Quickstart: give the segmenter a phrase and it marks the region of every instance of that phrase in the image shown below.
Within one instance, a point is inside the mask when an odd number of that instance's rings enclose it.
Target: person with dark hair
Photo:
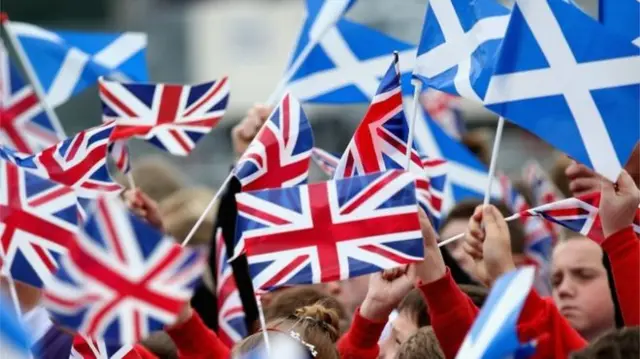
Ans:
[[[569,359],[615,359],[640,358],[640,327],[634,326],[611,331],[598,338],[581,351],[573,353]]]
[[[445,358],[443,353],[432,327],[428,326],[421,328],[400,346],[396,359],[443,359]]]

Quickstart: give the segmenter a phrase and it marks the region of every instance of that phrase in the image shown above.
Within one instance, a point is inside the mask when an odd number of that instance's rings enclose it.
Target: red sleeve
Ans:
[[[143,346],[139,344],[135,344],[137,345],[134,345],[133,350],[137,355],[138,353],[139,358],[144,359],[158,359],[158,357],[156,356],[148,350]]]
[[[360,315],[359,307],[354,314],[354,318],[348,331],[340,339],[337,344],[337,348],[341,359],[374,359],[378,357],[379,351],[378,341],[387,322],[378,322],[372,321]]]
[[[455,358],[458,351],[479,310],[470,299],[458,286],[453,279],[448,268],[446,274],[441,278],[433,282],[418,286],[426,302],[432,327],[446,358]]]
[[[183,323],[166,328],[166,331],[175,343],[178,350],[178,356],[182,359],[203,359],[207,358],[216,359],[224,359],[229,358],[230,354],[229,348],[225,346],[215,333],[207,327],[197,313],[194,310],[191,318]]]
[[[602,244],[603,249],[608,255],[614,279],[614,284],[625,326],[636,326],[640,324],[640,241],[631,226],[630,226],[608,237]]]
[[[536,353],[533,358],[568,358],[569,354],[585,347],[587,343],[570,325],[568,321],[560,314],[555,305],[550,298],[546,299],[541,298],[535,290],[532,290],[525,302],[518,321],[518,335],[521,342],[527,342],[536,339]]]

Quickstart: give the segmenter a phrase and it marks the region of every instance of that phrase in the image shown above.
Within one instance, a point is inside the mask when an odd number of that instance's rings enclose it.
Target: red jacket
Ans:
[[[182,359],[225,359],[230,357],[230,349],[218,338],[217,334],[208,328],[197,313],[194,310],[191,318],[183,323],[166,328],[166,331],[175,343],[178,350],[178,357]]]
[[[625,326],[640,326],[640,241],[638,237],[631,226],[630,226],[610,236],[602,243],[602,247],[609,258],[614,279],[615,291],[616,291]]]
[[[354,314],[354,318],[348,331],[338,340],[337,347],[341,359],[360,359],[377,358],[379,351],[378,341],[383,331],[387,321],[379,322],[372,321],[360,315],[359,307]]]

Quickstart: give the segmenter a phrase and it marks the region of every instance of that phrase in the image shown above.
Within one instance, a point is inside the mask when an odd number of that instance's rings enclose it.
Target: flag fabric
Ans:
[[[25,359],[31,358],[30,347],[32,343],[27,332],[21,323],[19,318],[16,317],[15,312],[11,305],[10,299],[6,298],[0,293],[0,323],[3,323],[0,326],[0,358]]]
[[[312,148],[311,158],[316,164],[325,174],[331,178],[333,177],[337,166],[340,159],[340,157],[334,154],[324,150],[317,147]]]
[[[109,344],[134,344],[155,330],[162,330],[163,326],[173,323],[186,302],[190,299],[204,267],[204,255],[190,248],[183,248],[154,228],[126,210],[124,204],[117,198],[100,197],[96,200],[95,211],[90,214],[67,257],[63,258],[60,268],[51,284],[45,287],[44,303],[55,321],[61,325],[94,339],[102,339]]]
[[[600,192],[596,192],[581,196],[569,198],[552,203],[530,209],[524,212],[520,212],[520,216],[538,216],[585,236],[600,244],[606,239],[602,230],[599,213]],[[635,233],[640,236],[640,207],[636,212],[636,216],[633,221],[632,225]]]
[[[551,180],[548,175],[538,162],[534,160],[530,160],[523,169],[522,176],[526,184],[530,189],[532,194],[533,206],[539,206],[555,202],[565,198]],[[560,237],[560,226],[554,224],[547,221],[545,222],[556,240]]]
[[[418,201],[425,211],[434,229],[438,232],[443,216],[443,210],[442,206],[444,193],[447,180],[448,166],[447,161],[439,158],[433,158],[422,156],[421,160],[427,181],[416,180],[416,190],[418,193]]]
[[[385,76],[388,66],[389,56],[395,51],[399,51],[401,70],[406,79],[403,93],[412,95],[413,89],[409,82],[415,59],[415,46],[395,39],[364,25],[342,19],[334,26],[328,29],[290,80],[287,89],[302,102],[329,104],[346,104],[369,103],[375,95],[381,79]],[[294,58],[306,46],[303,35],[294,53]]]
[[[356,0],[306,0],[306,18],[290,63],[293,63],[303,50],[309,43],[316,44],[320,41],[327,30],[333,27],[356,2]]]
[[[20,154],[5,147],[0,146],[0,157],[40,176],[72,188],[78,197],[88,199],[95,198],[104,193],[117,194],[123,188],[114,181],[109,172],[107,165],[107,153],[109,142],[109,138],[115,124],[111,122],[79,132],[74,136],[64,140],[38,153],[31,155]]]
[[[422,34],[418,47],[415,68],[412,75],[423,82],[424,86],[434,88],[481,103],[495,64],[495,55],[504,36],[509,18],[509,10],[500,5],[495,0],[477,0],[470,2],[466,0],[430,0],[426,11]]]
[[[0,160],[0,258],[1,274],[38,288],[42,287],[58,269],[61,257],[66,255],[69,244],[77,230],[77,201],[74,192],[67,187],[40,177],[8,162]]]
[[[93,340],[78,334],[74,336],[71,350],[70,359],[139,359],[141,356],[136,353],[131,345],[119,346],[121,345],[108,345],[102,340]]]
[[[218,337],[226,346],[231,348],[236,343],[243,339],[248,333],[246,326],[244,309],[236,282],[234,277],[232,268],[228,261],[226,245],[222,233],[222,228],[218,228],[216,232],[215,246],[216,254],[216,283],[217,297],[218,319]]]
[[[560,0],[542,1],[516,1],[499,57],[485,97],[485,106],[530,131],[557,148],[614,182],[640,138],[640,105],[640,48],[611,33],[603,26],[575,7]]]
[[[131,166],[129,152],[128,147],[125,140],[119,140],[113,142],[108,145],[108,152],[113,160],[116,167],[121,173],[127,174],[131,170]]]
[[[10,22],[5,18],[5,24],[8,28],[19,40],[26,54],[47,97],[47,101],[50,106],[56,107],[97,82],[99,77],[105,76],[125,81],[148,81],[145,55],[147,43],[147,34],[130,32],[120,33],[91,33],[67,31],[52,31],[31,24],[18,22]]]
[[[0,144],[8,146],[22,153],[34,153],[57,143],[65,137],[62,127],[58,122],[48,117],[44,111],[42,106],[32,87],[26,83],[15,65],[10,62],[9,54],[0,40]]]
[[[230,86],[226,77],[220,80],[197,85],[142,84],[134,83],[128,84],[100,79],[99,84],[100,97],[103,105],[103,118],[104,122],[115,121],[116,127],[110,136],[113,141],[128,139],[132,137],[142,138],[154,145],[174,155],[187,156],[195,147],[197,142],[213,129],[223,117],[228,103]]]
[[[432,119],[434,119],[449,136],[455,139],[460,140],[467,131],[465,123],[462,117],[460,106],[460,98],[456,96],[431,88],[421,92],[420,99],[422,106]]]
[[[599,0],[599,20],[602,24],[626,39],[633,42],[635,45],[640,46],[640,2],[637,0]]]
[[[307,118],[297,99],[287,93],[281,100],[250,145],[239,160],[233,172],[241,183],[243,191],[300,185],[307,182],[310,163],[311,151],[313,147],[313,135],[311,127]]]
[[[404,265],[421,260],[424,256],[423,242],[418,219],[415,189],[415,176],[407,172],[388,171],[370,175],[285,188],[241,193],[236,195],[238,214],[236,231],[244,245],[254,287],[260,290],[270,290],[287,285],[320,283],[346,279]]]
[[[500,277],[493,285],[487,299],[458,351],[456,358],[473,359],[501,359],[512,358],[524,346],[519,341],[516,329],[517,322],[527,297],[531,290],[535,274],[534,268],[528,266],[509,272]]]

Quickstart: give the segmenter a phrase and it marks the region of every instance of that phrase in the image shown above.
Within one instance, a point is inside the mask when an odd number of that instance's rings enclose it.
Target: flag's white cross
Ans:
[[[502,75],[492,76],[485,99],[485,105],[558,95],[563,95],[574,118],[586,150],[594,169],[609,179],[615,181],[622,167],[610,137],[601,114],[591,94],[592,90],[622,86],[640,83],[640,55],[606,60],[578,63],[548,3],[544,1],[518,1],[518,5],[525,19],[550,66],[544,69],[525,71]]]
[[[332,69],[315,73],[293,82],[288,85],[289,90],[293,93],[302,101],[319,96],[349,85],[354,84],[371,99],[375,94],[380,82],[378,78],[383,76],[388,68],[392,58],[391,54],[376,57],[361,61],[354,54],[335,25],[326,32],[319,44],[335,65]],[[400,72],[406,72],[411,71],[415,63],[416,48],[412,48],[399,53]]]
[[[431,0],[428,5],[437,19],[445,39],[444,43],[418,56],[414,73],[427,77],[434,77],[456,66],[457,70],[454,80],[454,84],[459,95],[479,102],[483,102],[473,88],[470,79],[472,54],[479,46],[488,41],[503,38],[509,21],[509,15],[496,16],[484,18],[478,21],[466,34],[450,0]]]

